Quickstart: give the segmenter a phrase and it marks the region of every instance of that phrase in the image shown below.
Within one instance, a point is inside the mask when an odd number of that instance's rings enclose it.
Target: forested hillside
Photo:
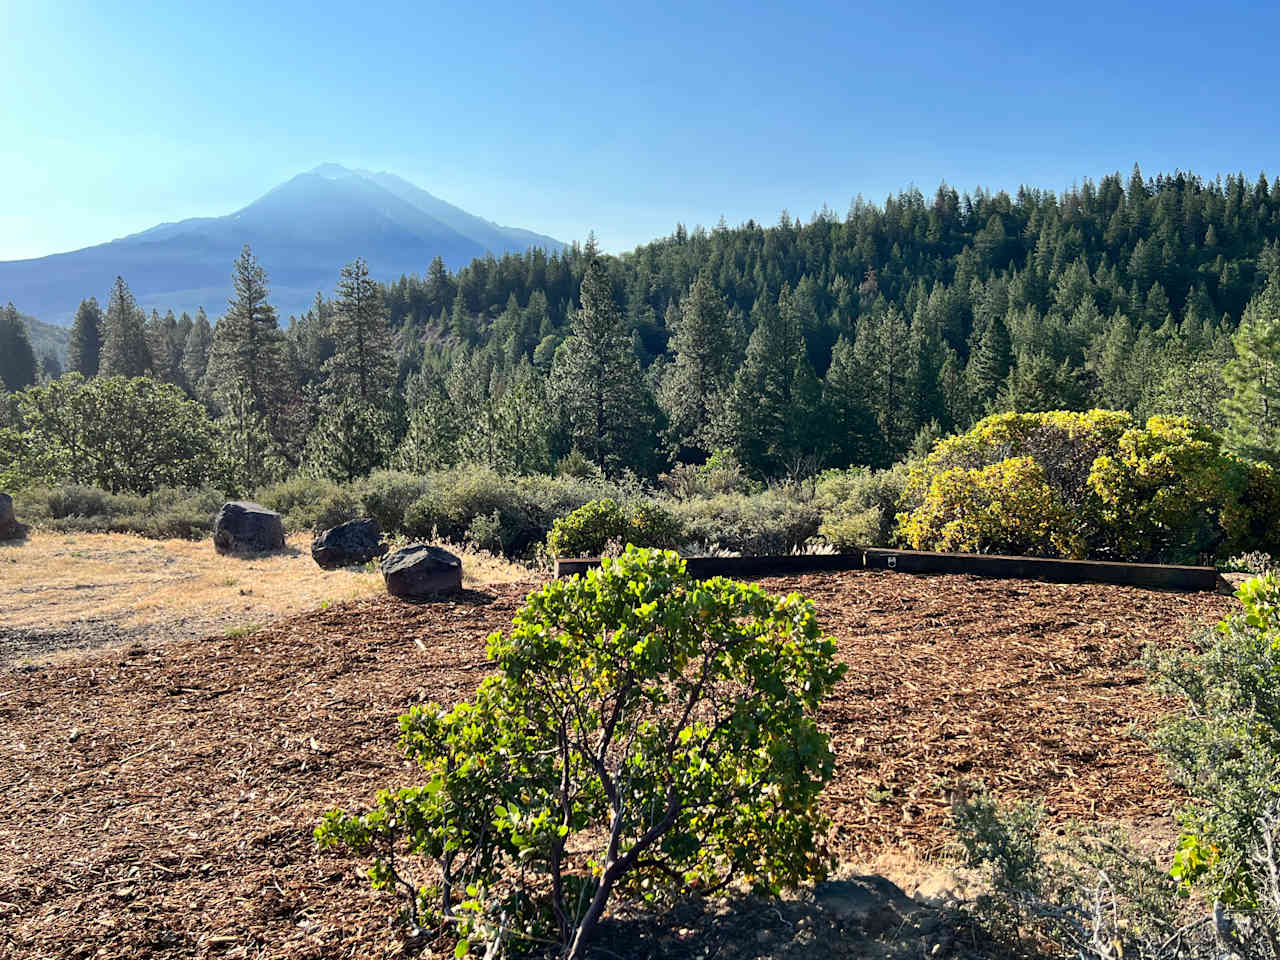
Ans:
[[[253,281],[249,306],[242,288],[213,335],[204,317],[142,316],[124,284],[109,294],[105,317],[95,302],[83,304],[73,333],[71,368],[97,374],[97,357],[77,346],[104,333],[104,369],[173,381],[224,418],[239,410],[272,435],[270,460],[283,472],[300,465],[344,479],[390,463],[417,471],[476,461],[509,473],[547,472],[574,453],[614,476],[627,468],[648,477],[678,461],[701,462],[717,450],[731,451],[756,477],[775,477],[852,464],[887,465],[994,410],[1111,409],[1182,415],[1216,427],[1228,426],[1221,402],[1248,379],[1249,352],[1260,349],[1258,322],[1232,341],[1243,316],[1280,316],[1280,289],[1266,283],[1280,272],[1280,187],[1236,175],[1210,182],[1182,173],[1145,179],[1136,167],[1127,181],[1117,173],[1060,195],[1036,189],[963,195],[943,184],[930,199],[914,188],[877,205],[856,199],[843,218],[826,209],[805,223],[783,214],[776,225],[684,229],[619,257],[599,256],[594,244],[478,260],[452,274],[438,258],[425,272],[379,288],[363,272],[277,332],[265,275]],[[262,339],[218,351],[238,331]],[[250,352],[270,375],[247,374]],[[1233,388],[1223,372],[1239,352]]]

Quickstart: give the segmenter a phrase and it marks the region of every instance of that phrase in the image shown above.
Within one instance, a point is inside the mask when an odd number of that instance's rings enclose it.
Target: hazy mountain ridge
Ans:
[[[558,240],[527,230],[501,226],[473,215],[392,174],[350,170],[328,163],[283,183],[240,210],[223,217],[202,217],[167,223],[104,244],[30,260],[0,262],[0,298],[13,300],[23,312],[56,323],[69,323],[80,300],[91,295],[103,298],[117,274],[124,276],[142,306],[190,310],[203,305],[212,316],[220,313],[231,290],[231,261],[247,242],[269,272],[274,302],[283,316],[307,308],[317,291],[330,292],[342,265],[362,255],[376,279],[392,282],[402,274],[423,273],[437,254],[454,270],[491,251],[494,255],[540,246],[552,251],[564,245]]]

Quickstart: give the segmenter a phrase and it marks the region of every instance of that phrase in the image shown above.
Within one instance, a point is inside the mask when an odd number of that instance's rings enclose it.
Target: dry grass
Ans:
[[[290,535],[284,552],[246,557],[218,555],[209,541],[151,540],[124,534],[68,534],[34,531],[27,540],[0,544],[0,631],[55,633],[83,628],[87,624],[111,624],[107,641],[146,634],[160,641],[181,636],[205,636],[258,627],[288,616],[379,593],[384,589],[381,576],[374,569],[321,570],[310,557],[310,537],[305,534]],[[464,585],[471,589],[529,579],[530,571],[491,555],[463,552]]]

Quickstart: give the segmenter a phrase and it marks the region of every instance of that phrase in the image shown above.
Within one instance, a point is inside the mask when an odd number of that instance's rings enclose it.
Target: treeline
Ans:
[[[119,279],[102,310],[94,299],[80,305],[72,335],[69,369],[85,376],[149,374],[200,399],[239,449],[246,486],[301,468],[342,481],[388,465],[419,472],[474,461],[514,475],[548,471],[576,456],[612,476],[628,470],[649,478],[677,462],[702,462],[716,450],[729,451],[757,478],[804,474],[823,466],[886,465],[997,410],[1113,409],[1184,416],[1240,435],[1240,444],[1265,452],[1268,410],[1264,365],[1274,360],[1269,330],[1280,311],[1280,294],[1267,280],[1280,274],[1280,186],[1235,176],[1209,183],[1182,173],[1145,180],[1136,167],[1126,183],[1118,173],[1060,195],[1038,190],[960,195],[944,183],[930,201],[913,189],[876,206],[856,199],[843,220],[826,209],[804,224],[784,214],[778,224],[677,232],[620,257],[600,257],[593,242],[548,255],[542,250],[479,260],[453,274],[437,259],[423,276],[376,285],[358,261],[344,270],[337,291],[282,328],[271,310],[265,276],[248,251],[236,265],[236,294],[216,328],[204,316],[144,315]],[[12,390],[38,377],[30,371],[3,376]]]

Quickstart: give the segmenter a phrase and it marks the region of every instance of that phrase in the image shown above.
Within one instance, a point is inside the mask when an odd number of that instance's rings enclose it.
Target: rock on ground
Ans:
[[[243,552],[259,553],[282,549],[285,543],[283,523],[280,515],[256,503],[243,501],[233,501],[224,504],[215,517],[213,538],[215,547],[220,553]]]
[[[409,599],[422,599],[432,595],[459,591],[462,585],[462,571],[461,560],[450,552],[435,546],[419,543],[410,545],[387,555],[382,562],[382,569],[388,592],[394,596]]]
[[[387,550],[381,539],[381,531],[376,519],[365,518],[350,521],[324,531],[313,540],[311,551],[313,559],[321,568],[328,569],[366,563],[383,555]]]
[[[26,535],[27,527],[17,521],[14,511],[12,497],[6,493],[0,493],[0,540],[18,539]]]

